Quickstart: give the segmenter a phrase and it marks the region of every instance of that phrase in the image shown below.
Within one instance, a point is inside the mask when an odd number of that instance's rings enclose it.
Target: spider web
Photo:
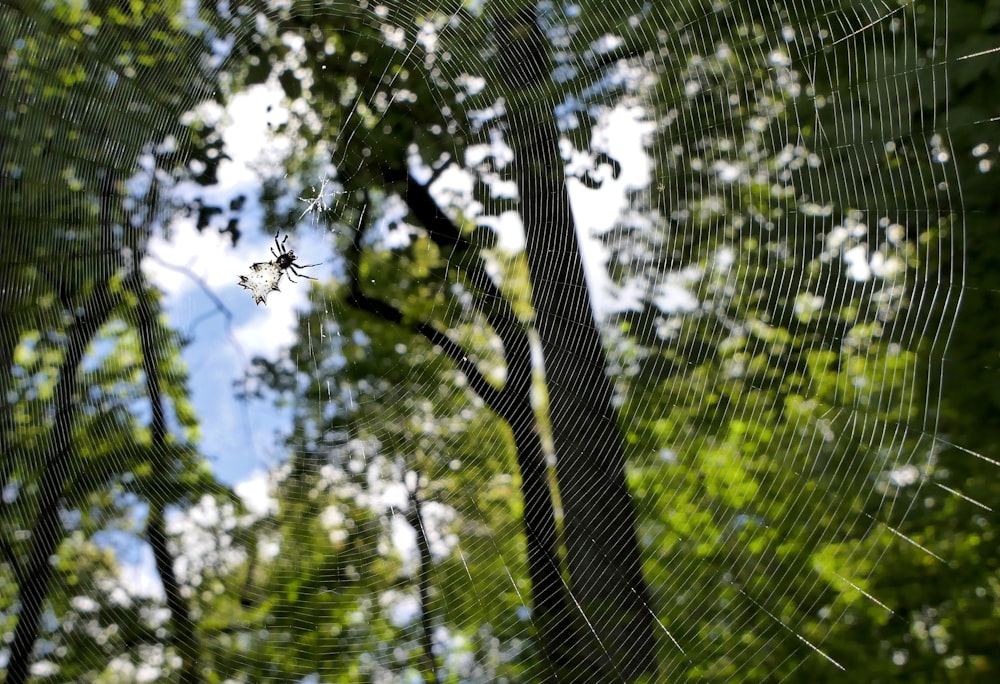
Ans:
[[[0,8],[3,245],[0,592],[5,681],[769,681],[986,678],[997,670],[996,633],[996,347],[992,175],[997,151],[995,3],[942,2],[418,3],[166,3],[161,7],[22,2]],[[236,281],[252,263],[269,261],[276,230],[319,282],[286,283],[259,308]]]

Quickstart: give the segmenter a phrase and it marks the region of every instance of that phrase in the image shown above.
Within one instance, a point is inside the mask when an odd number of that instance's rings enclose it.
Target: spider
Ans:
[[[276,258],[272,261],[255,263],[250,267],[251,273],[245,276],[240,276],[239,285],[244,288],[250,290],[257,304],[265,303],[267,295],[272,291],[279,291],[278,284],[282,275],[286,273],[290,282],[296,283],[292,276],[314,280],[317,279],[299,272],[299,269],[317,266],[322,264],[297,264],[294,251],[284,249],[288,238],[287,233],[281,242],[278,241],[278,232],[276,232],[274,240],[276,246],[271,248],[271,253]]]
[[[313,280],[317,279],[301,273],[297,270],[299,269],[321,265],[321,263],[304,265],[295,263],[296,259],[294,251],[285,249],[285,244],[288,238],[287,233],[280,243],[278,241],[278,232],[276,232],[274,240],[278,251],[271,247],[271,252],[276,258],[275,265],[282,271],[287,270],[291,272],[288,276],[289,281],[295,283],[291,276],[292,273],[299,277]]]

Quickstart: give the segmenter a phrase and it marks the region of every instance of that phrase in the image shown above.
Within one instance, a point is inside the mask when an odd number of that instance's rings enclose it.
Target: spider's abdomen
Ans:
[[[275,262],[262,262],[253,264],[250,268],[250,275],[240,276],[239,285],[244,288],[250,290],[257,305],[265,303],[267,295],[272,291],[280,291],[278,285],[284,269],[281,265],[280,259]]]

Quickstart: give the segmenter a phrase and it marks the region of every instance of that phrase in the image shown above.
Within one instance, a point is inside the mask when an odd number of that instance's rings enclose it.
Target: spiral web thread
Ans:
[[[653,636],[621,637],[632,621],[589,611],[571,557],[558,575],[580,631],[592,636],[618,678],[634,680],[646,647],[656,663],[651,680],[781,680],[840,675],[858,665],[843,636],[859,620],[885,632],[877,657],[899,664],[901,607],[881,594],[886,563],[913,569],[950,561],[933,536],[911,534],[908,519],[935,520],[928,497],[952,497],[991,513],[990,503],[934,479],[939,452],[952,447],[995,469],[991,456],[946,441],[938,425],[943,372],[964,283],[963,171],[949,142],[968,128],[948,119],[948,76],[959,62],[995,59],[993,52],[952,54],[948,3],[793,2],[540,4],[530,14],[546,49],[541,66],[499,27],[519,10],[505,1],[480,5],[336,3],[185,9],[181,28],[95,5],[86,11],[122,20],[88,30],[71,4],[4,6],[3,139],[3,351],[12,370],[3,387],[3,657],[10,663],[30,644],[29,673],[58,682],[102,676],[109,681],[236,681],[545,681],[559,674],[537,649],[543,622],[533,605],[522,512],[531,506],[503,410],[514,410],[504,384],[514,373],[493,314],[506,309],[529,344],[547,392],[533,392],[547,489],[569,498],[575,476],[558,441],[562,425],[630,491],[636,527],[616,528],[613,515],[585,530],[559,517],[562,539],[574,535],[637,600]],[[250,262],[263,261],[277,229],[323,282],[282,283],[260,313],[235,284]],[[463,252],[419,222],[404,179],[373,176],[379,158],[397,162],[462,232]],[[530,218],[560,215],[544,178],[565,175],[578,238]],[[556,129],[560,167],[533,171],[522,142]],[[580,258],[589,288],[568,271],[524,273],[524,248],[556,263]],[[565,313],[589,308],[596,314],[602,357],[574,357],[591,324]],[[635,537],[641,557],[642,585],[619,566],[616,549]],[[608,401],[593,412],[598,390],[577,380],[607,376]],[[402,323],[350,293],[352,278],[365,296],[401,313]],[[330,110],[348,76],[359,94]],[[284,40],[278,67],[258,57]],[[488,249],[472,261],[466,243]],[[231,106],[213,104],[221,87]]]

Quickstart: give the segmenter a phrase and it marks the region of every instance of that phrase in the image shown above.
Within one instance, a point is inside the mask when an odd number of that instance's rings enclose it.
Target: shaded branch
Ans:
[[[364,212],[362,212],[346,262],[350,281],[350,294],[347,299],[348,303],[387,322],[403,326],[424,337],[433,344],[439,346],[446,355],[454,362],[467,378],[469,385],[490,408],[498,412],[503,398],[503,392],[492,386],[482,374],[465,349],[448,335],[427,321],[407,322],[402,312],[391,304],[365,294],[360,282],[360,269],[361,243],[364,233]]]
[[[168,546],[164,518],[165,503],[158,499],[150,498],[148,503],[150,508],[146,526],[146,538],[153,552],[155,565],[163,587],[173,629],[174,639],[182,659],[180,678],[181,684],[195,684],[201,681],[197,667],[199,652],[197,639],[189,608],[181,592],[181,586],[174,569],[175,559]],[[150,426],[153,453],[167,453],[165,409],[161,387],[151,305],[146,299],[141,272],[137,269],[129,279],[129,285],[138,300],[139,322],[138,329],[147,393],[150,402],[152,415]],[[162,480],[171,480],[172,476],[160,458],[153,458],[153,476]]]
[[[421,642],[424,662],[432,681],[436,683],[440,682],[433,653],[433,627],[429,610],[431,581],[431,556],[427,537],[422,518],[421,501],[419,493],[419,484],[415,484],[409,494],[409,499],[412,507],[407,516],[407,521],[414,529],[416,533],[417,545],[420,557],[420,567],[418,581],[421,615]]]
[[[475,289],[477,307],[503,342],[508,369],[508,378],[503,394],[513,398],[530,391],[531,378],[530,347],[527,335],[522,324],[515,314],[509,302],[486,271],[481,257],[477,255],[472,259],[466,260],[466,276]],[[420,184],[410,175],[398,170],[384,169],[383,174],[387,180],[402,180],[405,173],[406,191],[405,200],[412,214],[426,230],[429,236],[449,259],[475,246],[460,230],[456,224],[440,209],[430,193],[430,183]],[[526,359],[526,364],[519,362]]]
[[[11,567],[15,581],[19,587],[23,581],[23,570],[19,559],[10,545],[6,540],[0,538],[0,548],[7,562]]]

